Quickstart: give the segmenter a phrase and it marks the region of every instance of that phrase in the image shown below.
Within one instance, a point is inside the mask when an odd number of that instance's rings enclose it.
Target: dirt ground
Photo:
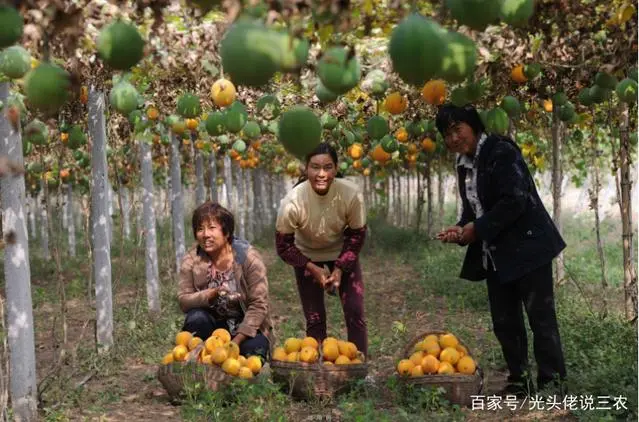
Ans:
[[[166,393],[155,377],[157,365],[145,363],[144,359],[128,356],[123,363],[105,373],[96,370],[88,373],[67,374],[69,387],[81,385],[84,391],[73,410],[64,409],[64,415],[72,420],[109,421],[181,421],[180,407],[170,404]],[[395,263],[392,277],[388,275],[388,262],[364,256],[362,264],[366,286],[367,307],[367,320],[369,327],[376,327],[376,332],[389,333],[393,331],[393,321],[411,316],[406,320],[406,331],[415,333],[441,327],[448,311],[441,298],[433,297],[429,299],[430,306],[423,310],[411,310],[406,308],[405,280],[414,280],[421,276],[415,269],[405,264]],[[60,376],[60,366],[52,361],[59,353],[52,345],[60,343],[62,333],[45,327],[56,327],[55,320],[60,316],[60,309],[47,305],[41,305],[36,310],[35,317],[39,328],[36,332],[36,346],[38,361],[49,365],[38,365],[38,380]],[[83,300],[68,300],[67,313],[69,347],[65,352],[65,359],[77,359],[78,345],[93,341],[93,328],[95,313]],[[467,420],[473,421],[510,420],[570,420],[571,416],[564,412],[531,412],[514,416],[507,410],[497,411],[467,412]],[[293,315],[302,314],[299,302],[271,294],[274,321],[281,323]],[[375,356],[370,362],[370,373],[380,383],[394,372],[395,355]],[[494,394],[503,386],[506,374],[488,369],[485,373],[485,394]],[[129,305],[145,293],[131,288],[121,288],[115,297],[114,308]],[[290,411],[291,420],[298,420],[306,412],[301,404],[292,404]],[[263,256],[269,269],[277,259],[273,252],[264,251]],[[46,403],[44,407],[55,410],[56,403]],[[335,420],[340,420],[339,412],[332,411]],[[487,336],[486,332],[477,332],[476,337]]]

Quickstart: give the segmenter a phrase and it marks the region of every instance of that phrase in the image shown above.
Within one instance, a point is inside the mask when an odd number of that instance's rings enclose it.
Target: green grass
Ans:
[[[308,415],[331,416],[344,421],[380,421],[463,420],[468,412],[446,402],[437,390],[409,391],[400,388],[394,377],[387,377],[402,346],[421,330],[436,327],[452,331],[464,340],[488,375],[502,372],[504,365],[499,346],[492,333],[485,283],[460,280],[458,276],[464,252],[463,248],[431,241],[424,232],[395,228],[373,217],[370,221],[371,233],[363,252],[364,272],[375,271],[365,278],[369,347],[373,367],[383,376],[375,386],[363,385],[332,403],[300,402],[293,400],[268,380],[249,386],[239,382],[220,395],[194,390],[179,409],[184,420],[235,420],[258,421],[300,420]],[[68,420],[79,409],[101,414],[118,405],[126,393],[128,364],[133,359],[149,367],[134,381],[144,384],[155,383],[155,365],[170,348],[184,318],[177,305],[172,242],[167,221],[158,227],[158,247],[162,288],[162,314],[155,320],[148,319],[143,254],[134,242],[120,242],[117,227],[112,244],[113,283],[119,298],[127,301],[114,304],[115,345],[108,359],[95,353],[90,327],[74,353],[69,353],[59,375],[43,393],[42,414],[44,420]],[[606,220],[602,227],[611,286],[606,294],[610,299],[609,315],[602,319],[597,298],[602,296],[594,234],[591,222],[568,218],[564,224],[567,268],[584,289],[584,293],[571,281],[557,288],[556,300],[561,334],[569,375],[569,392],[577,396],[585,394],[628,397],[628,411],[573,412],[579,420],[637,420],[637,327],[625,323],[621,317],[622,292],[621,241],[619,222]],[[269,267],[270,297],[279,310],[276,334],[281,341],[287,337],[304,335],[304,322],[292,268],[276,258]],[[38,240],[31,243],[32,295],[36,318],[36,333],[49,333],[52,329],[50,317],[59,310],[58,277],[54,261],[44,262],[40,257]],[[62,272],[67,300],[84,306],[83,317],[95,317],[95,310],[87,307],[87,285],[91,270],[81,236],[78,243],[79,257],[69,259],[62,250]],[[341,305],[337,298],[326,297],[329,334],[346,338]],[[70,327],[71,349],[75,346],[82,319],[76,315]],[[38,354],[38,368],[52,367],[57,356]],[[95,370],[93,381],[75,389],[77,377]],[[264,251],[273,250],[273,239],[267,238],[255,243]],[[446,218],[452,222],[454,211],[448,208]],[[187,224],[187,245],[193,241]],[[66,246],[64,234],[56,243]]]

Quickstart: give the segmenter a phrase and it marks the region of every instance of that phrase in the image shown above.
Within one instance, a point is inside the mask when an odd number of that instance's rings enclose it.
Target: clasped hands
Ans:
[[[333,271],[330,273],[324,268],[320,267],[312,262],[309,261],[306,266],[306,270],[312,275],[315,280],[324,290],[333,289],[337,290],[339,288],[343,272],[340,268],[334,267]]]
[[[436,237],[437,240],[440,240],[444,243],[456,243],[460,245],[466,245],[472,243],[477,240],[474,224],[474,222],[471,222],[462,227],[458,226],[451,226],[438,233]]]
[[[231,294],[235,294],[229,292],[225,287],[221,286],[219,287],[215,287],[209,288],[205,290],[206,294],[207,302],[211,305],[215,299],[219,296],[223,296]],[[230,340],[235,343],[239,346],[248,337],[242,333],[238,333]]]

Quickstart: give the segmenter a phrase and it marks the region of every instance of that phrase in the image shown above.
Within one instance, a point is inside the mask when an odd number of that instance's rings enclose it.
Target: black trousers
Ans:
[[[226,320],[216,320],[208,309],[202,308],[195,308],[188,311],[182,330],[194,333],[194,336],[200,337],[202,340],[206,340],[212,333],[216,329],[221,328],[229,330],[229,328]],[[258,355],[266,361],[269,353],[269,340],[259,330],[254,338],[246,338],[240,345],[240,355],[247,357],[253,355]]]
[[[530,373],[528,362],[528,343],[522,307],[525,308],[533,335],[533,349],[538,368],[537,383],[540,389],[552,381],[565,379],[566,372],[555,309],[552,272],[552,263],[547,264],[516,280],[504,283],[499,282],[498,272],[493,271],[489,261],[487,281],[489,300],[494,332],[501,345],[503,354],[510,372],[509,381],[521,381],[526,373]]]

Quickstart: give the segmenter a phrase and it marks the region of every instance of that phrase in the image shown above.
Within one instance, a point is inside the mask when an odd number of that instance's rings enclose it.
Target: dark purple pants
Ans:
[[[359,260],[352,272],[343,274],[339,289],[339,294],[346,322],[348,341],[353,342],[367,357],[367,330],[364,313],[364,288]],[[325,291],[310,274],[306,272],[304,267],[295,267],[295,274],[299,293],[306,321],[306,334],[320,342],[327,337],[326,311],[324,301]],[[314,263],[322,267],[325,263],[331,272],[334,267],[334,261]]]

